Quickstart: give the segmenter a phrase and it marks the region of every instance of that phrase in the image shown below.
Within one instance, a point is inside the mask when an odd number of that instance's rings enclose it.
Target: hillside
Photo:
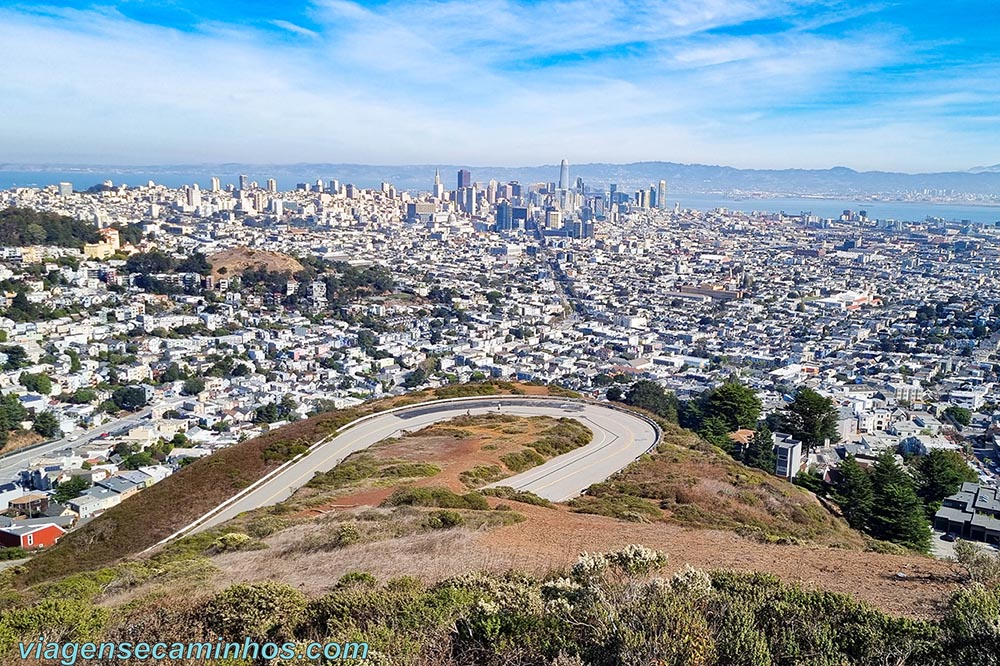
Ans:
[[[25,597],[7,591],[0,619],[0,655],[5,663],[53,663],[19,655],[16,642],[37,639],[168,644],[173,664],[207,663],[202,653],[173,652],[176,644],[270,642],[290,645],[293,652],[279,663],[294,663],[294,653],[310,642],[347,644],[348,656],[367,658],[364,663],[397,666],[608,666],[659,664],[702,666],[763,666],[785,664],[972,666],[995,664],[1000,591],[973,585],[954,594],[934,619],[916,620],[884,613],[847,595],[789,585],[770,575],[686,567],[670,572],[674,554],[631,544],[609,551],[584,553],[564,567],[534,575],[512,567],[500,573],[453,571],[431,585],[409,576],[382,577],[366,572],[376,561],[355,556],[350,573],[327,579],[323,591],[309,593],[275,575],[255,583],[225,584],[215,589],[199,583],[212,575],[212,565],[189,543],[187,550],[175,548],[153,562],[72,577]],[[167,583],[155,593],[135,593],[135,585],[156,575]],[[210,663],[274,663],[270,660],[239,660],[240,653]],[[219,539],[206,552],[229,548],[237,539]],[[409,555],[435,558],[447,551],[422,551]]]
[[[30,584],[106,565],[142,551],[177,531],[269,472],[327,434],[363,415],[405,404],[412,404],[441,397],[521,392],[539,387],[520,388],[510,383],[499,383],[445,387],[367,403],[356,408],[326,412],[221,450],[210,456],[197,460],[161,482],[130,498],[83,526],[69,533],[55,546],[30,560],[21,579],[23,584]]]
[[[409,575],[431,584],[460,572],[521,570],[538,576],[570,566],[576,553],[640,543],[672,552],[677,567],[688,565],[768,572],[782,580],[855,595],[887,612],[931,618],[955,582],[949,565],[922,556],[866,553],[864,540],[803,490],[731,460],[691,433],[666,424],[660,448],[568,505],[553,505],[529,494],[474,490],[590,438],[585,429],[544,418],[464,417],[381,443],[353,456],[332,472],[321,474],[283,503],[247,513],[213,531],[180,540],[148,559],[128,560],[255,480],[308,443],[363,414],[437,398],[496,393],[547,393],[547,387],[498,383],[446,387],[323,414],[238,445],[197,462],[66,536],[60,544],[30,561],[13,580],[31,599],[67,574],[111,576],[101,585],[110,604],[177,589],[213,590],[235,581],[282,580],[307,593],[322,594],[332,581],[357,569],[359,562],[379,578]],[[162,558],[170,560],[178,571],[163,576]],[[123,575],[129,584],[114,583]]]
[[[304,269],[300,262],[292,257],[278,252],[252,249],[245,247],[236,247],[210,255],[207,259],[212,268],[214,277],[231,277],[239,274],[248,269],[262,269],[270,272],[287,273],[295,273]]]

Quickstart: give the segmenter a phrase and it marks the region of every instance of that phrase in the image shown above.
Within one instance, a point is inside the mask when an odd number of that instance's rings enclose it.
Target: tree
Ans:
[[[118,408],[130,411],[134,411],[143,407],[147,404],[145,390],[138,386],[124,386],[115,390],[112,395],[112,400]]]
[[[205,388],[205,384],[204,380],[198,377],[193,377],[184,381],[181,391],[181,395],[192,396],[201,393]]]
[[[70,349],[66,352],[70,359],[70,371],[74,373],[79,372],[82,368],[82,366],[79,355],[74,349]]]
[[[618,402],[623,401],[624,395],[622,389],[616,386],[612,386],[606,391],[606,396],[609,401]]]
[[[159,377],[161,382],[168,383],[187,378],[187,376],[176,362],[171,362]]]
[[[773,473],[776,467],[776,455],[771,431],[765,426],[761,426],[754,434],[749,441],[742,457],[744,464]]]
[[[80,496],[91,484],[84,476],[73,476],[68,480],[58,485],[53,496],[54,500],[59,503],[65,503]]]
[[[967,426],[971,423],[972,414],[969,409],[956,406],[950,406],[945,409],[944,414],[962,426]]]
[[[33,430],[38,434],[48,439],[53,439],[59,436],[61,432],[58,419],[53,412],[45,411],[38,414],[35,418],[33,426]]]
[[[21,373],[19,379],[19,383],[29,391],[45,395],[51,394],[52,386],[52,380],[44,373]]]
[[[678,407],[677,400],[673,393],[668,393],[657,383],[647,380],[640,380],[634,384],[625,395],[626,404],[647,410],[669,421],[677,422],[677,413]]]
[[[174,266],[174,260],[167,254],[157,250],[145,253],[137,253],[130,256],[126,262],[126,269],[128,273],[156,274],[169,272]]]
[[[933,449],[928,455],[915,458],[912,463],[917,484],[917,493],[924,503],[928,516],[932,516],[940,507],[942,500],[960,489],[963,482],[974,482],[978,480],[978,475],[968,464],[962,454],[957,451],[938,449]]]
[[[925,553],[930,548],[930,534],[929,525],[924,516],[924,507],[916,493],[915,485],[904,469],[897,463],[893,454],[887,451],[878,457],[872,473],[873,497],[873,506],[870,522],[870,532],[875,538],[896,543]]]
[[[840,507],[845,519],[852,528],[863,531],[869,530],[874,501],[874,492],[871,477],[867,471],[860,466],[853,455],[848,454],[839,467],[840,479],[836,485],[833,497]]]
[[[773,415],[773,428],[780,432],[786,433],[803,443],[803,448],[808,451],[821,445],[827,440],[833,443],[839,440],[837,424],[837,412],[832,400],[821,395],[809,387],[801,387],[796,391],[793,401],[783,410]]]
[[[729,431],[733,431],[743,428],[754,428],[760,415],[762,404],[754,390],[734,379],[730,380],[708,392],[701,401],[701,410],[705,418],[719,417],[725,420]]]
[[[19,370],[29,364],[28,357],[28,352],[24,351],[24,347],[17,345],[6,345],[0,348],[0,354],[4,354],[7,358],[3,366],[5,370]]]

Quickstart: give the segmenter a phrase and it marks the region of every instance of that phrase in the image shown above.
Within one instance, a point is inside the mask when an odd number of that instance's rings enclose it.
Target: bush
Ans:
[[[250,535],[237,532],[232,532],[221,535],[212,545],[213,550],[217,553],[233,552],[256,549],[260,544],[253,539]]]
[[[487,484],[492,483],[501,479],[506,475],[502,468],[497,465],[480,465],[469,470],[463,471],[459,476],[460,480],[467,486],[471,488],[477,488]]]
[[[458,511],[450,510],[437,510],[429,513],[424,522],[424,526],[431,529],[447,529],[460,526],[464,524],[464,518]]]
[[[954,549],[955,556],[953,560],[963,572],[963,577],[970,582],[981,584],[988,587],[1000,585],[1000,556],[985,551],[982,546],[974,542],[959,539],[955,544]]]
[[[289,525],[288,521],[277,516],[267,515],[262,515],[254,519],[246,525],[247,533],[256,538],[264,538],[284,529]]]
[[[6,561],[26,558],[30,556],[31,552],[19,547],[8,547],[4,548],[0,548],[0,561]]]
[[[532,505],[553,508],[553,503],[529,491],[520,491],[508,486],[498,486],[500,487],[487,488],[480,491],[485,495]]]
[[[427,463],[400,463],[387,466],[381,469],[378,474],[382,478],[407,478],[426,477],[433,476],[441,472],[441,468],[435,465]]]
[[[871,540],[866,543],[865,548],[866,552],[871,552],[890,555],[899,555],[901,556],[910,554],[910,551],[903,546],[891,542],[878,540]]]
[[[341,547],[347,546],[357,543],[361,540],[361,535],[355,525],[350,523],[343,523],[338,526],[336,534],[336,544]]]
[[[523,449],[519,452],[511,452],[500,457],[500,459],[507,467],[511,472],[518,473],[544,463],[546,459],[536,451],[532,449]]]
[[[275,639],[283,626],[290,626],[305,608],[305,597],[298,591],[286,585],[270,581],[266,582],[234,585],[216,594],[204,607],[206,625],[224,639],[232,641]]]
[[[469,493],[460,495],[442,487],[431,487],[429,488],[399,488],[388,498],[383,502],[382,506],[390,507],[395,506],[422,506],[454,509],[489,510],[489,504],[481,493]]]

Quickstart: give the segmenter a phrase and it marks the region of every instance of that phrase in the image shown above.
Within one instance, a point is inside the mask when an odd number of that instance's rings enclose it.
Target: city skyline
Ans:
[[[840,164],[860,170],[941,171],[996,164],[996,47],[989,32],[996,9],[981,1],[941,7],[925,2],[906,4],[759,2],[719,3],[489,3],[479,6],[473,22],[461,3],[383,3],[317,2],[275,9],[264,4],[203,6],[183,1],[160,7],[143,1],[100,6],[74,1],[57,8],[25,3],[0,7],[0,49],[12,72],[0,85],[8,121],[0,134],[11,162],[154,164],[204,161],[525,164],[538,154],[564,154],[570,163],[660,160],[728,164],[742,168],[820,168]]]

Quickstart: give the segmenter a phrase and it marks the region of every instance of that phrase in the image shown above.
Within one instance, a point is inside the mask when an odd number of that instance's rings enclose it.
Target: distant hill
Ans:
[[[976,167],[962,172],[910,173],[875,171],[862,172],[844,167],[821,169],[741,169],[728,166],[678,163],[666,161],[624,163],[570,163],[571,182],[580,176],[588,186],[606,188],[613,183],[626,193],[666,179],[670,193],[763,192],[790,196],[799,195],[845,198],[857,195],[898,193],[906,191],[949,190],[966,193],[993,194],[1000,192],[1000,165]],[[558,164],[516,167],[434,164],[412,165],[376,165],[333,163],[262,164],[220,163],[183,165],[118,167],[105,165],[24,165],[0,164],[0,181],[52,183],[69,178],[84,185],[110,178],[116,183],[144,184],[149,180],[173,186],[195,181],[207,185],[210,177],[217,176],[225,183],[236,183],[241,173],[260,183],[271,177],[276,178],[283,189],[292,189],[298,184],[334,180],[368,188],[388,182],[403,190],[430,191],[435,170],[439,170],[446,188],[453,190],[458,169],[469,169],[474,182],[486,183],[491,179],[528,183],[557,181],[559,174]]]
[[[215,276],[232,276],[237,275],[248,269],[264,269],[271,272],[286,272],[293,273],[303,270],[304,266],[293,257],[278,252],[263,250],[256,250],[245,247],[237,247],[213,254],[207,258]]]

